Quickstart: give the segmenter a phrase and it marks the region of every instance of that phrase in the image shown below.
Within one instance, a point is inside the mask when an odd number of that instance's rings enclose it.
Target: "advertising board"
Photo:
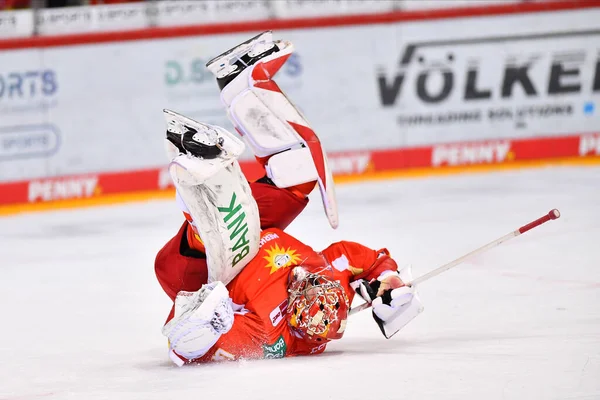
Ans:
[[[275,31],[275,37],[292,41],[297,50],[275,79],[306,116],[331,155],[333,171],[342,175],[401,168],[450,166],[509,162],[520,159],[585,156],[596,155],[598,146],[600,87],[600,7],[471,17],[467,15],[444,19],[419,19],[360,25],[320,26],[309,29],[288,28]],[[159,171],[166,163],[162,142],[165,126],[161,110],[166,107],[201,121],[232,128],[220,103],[217,84],[203,65],[213,56],[241,42],[257,32],[237,32],[229,34],[188,35],[177,30],[159,37],[82,44],[78,37],[75,45],[11,48],[0,52],[0,182],[22,182],[71,176],[115,174],[125,171]],[[528,151],[527,146],[536,146],[535,140],[542,142],[543,151]]]
[[[395,176],[418,176],[440,172],[451,172],[469,167],[514,168],[525,166],[534,161],[539,165],[573,159],[597,161],[600,156],[600,133],[592,134],[554,137],[494,140],[450,143],[437,145],[379,150],[359,150],[329,153],[328,158],[332,172],[338,181]],[[0,216],[4,208],[19,205],[37,205],[63,201],[100,199],[107,196],[140,192],[156,193],[173,190],[173,184],[166,166],[117,172],[105,172],[43,178],[4,183],[0,183]],[[251,181],[260,177],[265,173],[257,162],[250,160],[241,161],[242,170]]]

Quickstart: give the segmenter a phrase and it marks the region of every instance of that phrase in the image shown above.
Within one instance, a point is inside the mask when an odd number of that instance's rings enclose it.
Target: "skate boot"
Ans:
[[[167,122],[166,138],[177,150],[177,154],[170,154],[168,155],[187,154],[206,159],[213,159],[220,155],[223,149],[224,138],[219,135],[217,128],[210,125],[194,121],[193,124],[185,121],[166,110],[164,111]],[[175,149],[173,149],[172,153],[175,153]]]
[[[234,47],[209,61],[205,66],[216,76],[218,85],[221,90],[226,86],[242,72],[248,67],[254,65],[260,60],[267,58],[270,59],[262,61],[269,61],[280,57],[284,57],[276,68],[268,72],[273,76],[289,56],[293,50],[293,46],[290,42],[282,41],[273,41],[272,35],[272,31],[266,31]]]

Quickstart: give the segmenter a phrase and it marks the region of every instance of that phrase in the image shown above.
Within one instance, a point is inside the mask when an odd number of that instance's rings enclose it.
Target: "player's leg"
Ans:
[[[206,66],[216,76],[218,84],[221,89],[221,99],[227,110],[229,118],[266,170],[266,175],[277,188],[288,188],[302,197],[312,190],[314,182],[318,182],[325,209],[331,225],[337,227],[337,209],[333,182],[324,151],[317,136],[300,112],[283,93],[272,78],[293,52],[293,45],[286,41],[273,41],[270,30],[239,45],[210,61]]]
[[[179,291],[198,291],[208,280],[208,272],[206,258],[206,248],[198,232],[197,225],[193,219],[185,202],[177,192],[176,202],[186,219],[175,236],[165,244],[156,256],[155,265],[155,272],[161,286],[173,301]],[[261,228],[265,229],[273,227],[284,229],[301,213],[308,203],[308,195],[315,185],[315,181],[304,184],[283,189],[278,187],[266,176],[250,184],[252,195],[256,201],[259,211]],[[185,151],[181,145],[181,138],[170,131],[167,135],[176,147],[169,147],[170,157],[174,158]]]
[[[168,154],[171,159],[169,170],[177,191],[177,202],[187,218],[187,233],[181,235],[180,240],[186,239],[187,245],[192,249],[203,250],[206,255],[209,281],[223,281],[226,285],[258,250],[260,231],[258,209],[250,188],[237,162],[237,158],[243,151],[244,145],[236,136],[219,127],[200,123],[170,111],[164,111],[168,124],[166,145]]]
[[[195,221],[178,188],[176,202],[186,219],[176,235],[160,250],[155,261],[155,271],[160,284],[172,300],[180,290],[191,291],[198,290],[208,279],[206,248],[199,232],[199,221]],[[279,188],[264,172],[266,176],[250,184],[251,192],[258,206],[260,217],[260,223],[263,230],[272,227],[284,229],[298,216],[308,203],[308,195],[315,185],[314,181],[284,188]],[[171,126],[167,129],[166,142],[167,155],[170,160],[174,160],[184,154],[191,153],[196,157],[201,157],[207,160],[213,159],[220,154],[220,150],[206,141],[202,142],[194,140],[194,135],[189,134],[185,135]],[[188,193],[187,202],[197,208],[198,203],[203,205],[204,197]],[[268,161],[268,157],[264,157],[258,160],[264,164]],[[190,191],[183,188],[184,193]],[[202,139],[202,135],[195,138]]]
[[[279,188],[266,176],[250,184],[251,190],[259,209],[261,228],[266,229],[275,227],[283,230],[302,212],[308,203],[308,195],[316,183],[311,182],[307,189],[302,192],[302,188]]]
[[[192,231],[187,221],[185,221],[175,236],[164,245],[157,255],[155,261],[155,272],[160,285],[170,298],[174,301],[176,296],[179,291],[198,291],[203,284],[207,283],[208,277],[208,271],[206,261],[206,255],[202,252],[195,249],[190,246],[189,235]]]
[[[206,260],[205,246],[194,226],[194,222],[185,204],[178,194],[177,202],[186,219],[175,236],[168,241],[158,253],[155,260],[155,272],[161,286],[173,301],[179,291],[196,291],[208,281],[208,272]],[[249,184],[259,209],[261,227],[265,229],[274,227],[284,230],[306,206],[308,202],[307,194],[298,189],[294,191],[278,188],[266,177],[265,177]]]

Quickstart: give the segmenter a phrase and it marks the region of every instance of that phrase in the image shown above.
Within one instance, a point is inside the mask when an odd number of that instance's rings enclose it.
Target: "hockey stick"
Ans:
[[[463,262],[471,257],[482,253],[530,230],[551,220],[559,219],[560,213],[557,209],[553,209],[545,215],[523,226],[518,229],[495,240],[469,253],[435,269],[418,278],[415,279],[411,282],[406,283],[407,286],[411,286],[419,284],[448,270]],[[352,315],[371,307],[371,302],[366,302],[350,310],[349,315]]]

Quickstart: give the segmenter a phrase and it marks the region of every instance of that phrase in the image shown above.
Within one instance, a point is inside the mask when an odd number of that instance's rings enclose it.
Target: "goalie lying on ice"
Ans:
[[[217,280],[216,276],[210,276],[207,264],[214,263],[217,269],[220,262],[237,261],[236,265],[243,265],[242,258],[250,260],[258,248],[258,225],[263,229],[274,227],[284,229],[298,216],[308,203],[308,195],[318,184],[327,216],[332,226],[337,226],[337,213],[333,181],[319,139],[308,123],[272,79],[293,51],[293,45],[287,41],[273,41],[271,32],[265,32],[235,47],[210,61],[207,66],[216,78],[229,119],[245,140],[264,169],[264,176],[248,185],[234,160],[244,146],[235,136],[221,128],[198,123],[173,112],[165,111],[168,125],[166,143],[170,167],[178,192],[177,201],[186,218],[179,231],[158,253],[155,264],[156,275],[162,287],[173,301],[179,291],[196,291],[209,280]],[[218,236],[211,242],[215,231],[227,235],[227,227],[214,222],[220,218],[214,204],[219,201],[222,209],[238,210],[234,215],[226,215],[228,225],[243,215],[245,222],[238,227],[249,226],[247,236],[244,229],[234,229],[234,243]],[[228,282],[232,276],[217,278]],[[204,163],[195,161],[203,158]],[[240,250],[232,253],[231,248]]]
[[[388,339],[422,310],[414,289],[402,283],[411,279],[409,270],[397,271],[397,265],[385,249],[375,251],[357,243],[345,242],[334,243],[322,252],[316,252],[308,246],[277,228],[265,228],[261,233],[257,206],[249,186],[241,172],[236,158],[244,146],[235,136],[222,128],[197,122],[172,112],[166,111],[173,157],[169,169],[192,231],[204,245],[204,252],[197,255],[199,260],[205,259],[209,282],[196,289],[178,291],[172,312],[162,332],[169,340],[170,357],[176,364],[245,358],[275,358],[324,352],[328,341],[341,338],[346,328],[348,313],[355,291],[373,304],[373,316]],[[172,248],[166,258],[164,249],[157,258],[157,267],[171,268],[166,259],[178,260]],[[161,282],[169,294],[173,288],[159,275]],[[178,274],[172,276],[171,283],[177,285]],[[181,284],[188,278],[184,272]],[[185,237],[179,237],[181,246]]]
[[[349,309],[356,289],[360,295],[373,302],[373,315],[386,337],[390,337],[419,313],[422,308],[413,287],[404,286],[401,278],[410,279],[407,269],[397,273],[397,265],[385,249],[375,251],[357,243],[344,241],[333,244],[319,253],[277,228],[262,231],[259,252],[227,286],[218,281],[205,285],[197,292],[180,292],[176,298],[174,317],[163,327],[163,334],[169,339],[170,357],[179,366],[192,362],[282,357],[323,353],[329,340],[340,339],[345,332]]]
[[[408,269],[398,273],[396,263],[385,249],[375,251],[357,243],[336,242],[320,253],[275,227],[265,228],[248,184],[240,171],[236,157],[244,146],[234,135],[219,127],[199,123],[172,112],[166,112],[173,157],[169,170],[174,181],[182,208],[186,210],[188,228],[200,239],[190,238],[205,245],[202,252],[198,246],[195,253],[188,251],[186,236],[176,235],[176,246],[168,245],[157,256],[157,275],[166,292],[176,301],[162,333],[169,339],[170,357],[177,364],[239,358],[274,358],[323,352],[328,341],[341,338],[345,330],[349,309],[355,290],[373,305],[373,315],[386,337],[390,337],[422,310],[414,289],[402,283],[411,279]],[[202,284],[197,278],[189,280],[188,272],[207,269],[208,283]],[[179,285],[186,285],[187,290],[179,289],[174,296],[172,290]]]
[[[334,189],[325,154],[316,135],[295,107],[271,79],[292,51],[292,43],[273,40],[269,31],[234,48],[209,62],[208,67],[216,76],[229,118],[265,168],[266,177],[249,185],[241,172],[237,159],[245,145],[234,135],[222,128],[197,122],[173,112],[164,110],[168,125],[166,145],[170,161],[169,170],[177,190],[178,202],[187,219],[178,233],[157,255],[155,267],[159,283],[175,303],[162,333],[169,339],[170,358],[177,364],[244,358],[274,358],[323,352],[328,341],[341,338],[345,330],[348,313],[355,291],[373,304],[373,316],[388,339],[423,309],[413,288],[404,286],[403,282],[411,279],[409,270],[397,271],[397,266],[385,249],[376,251],[354,242],[338,242],[319,253],[282,231],[306,206],[308,193],[318,183],[326,214],[332,227],[338,226]]]

